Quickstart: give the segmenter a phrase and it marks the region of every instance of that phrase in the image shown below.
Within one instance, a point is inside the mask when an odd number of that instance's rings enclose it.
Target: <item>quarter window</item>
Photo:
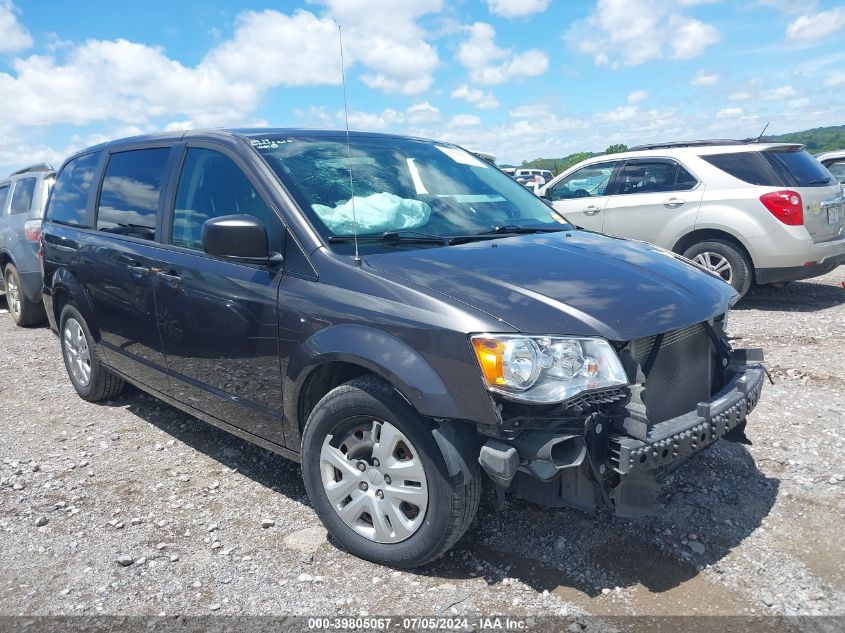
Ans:
[[[31,177],[21,179],[16,182],[13,191],[10,210],[10,214],[24,214],[29,212],[32,205],[37,179]]]
[[[114,154],[110,157],[102,187],[98,207],[97,230],[149,240],[155,239],[158,206],[165,174],[170,148],[157,148],[122,152]]]
[[[173,245],[202,250],[202,226],[206,220],[223,216],[237,214],[251,215],[263,223],[268,230],[272,212],[248,178],[232,160],[219,152],[202,148],[189,148],[180,176],[173,219],[172,240]]]
[[[675,191],[686,191],[694,188],[698,183],[697,179],[685,169],[682,166],[678,165],[677,174],[675,182]]]
[[[48,219],[58,223],[80,226],[87,226],[86,218],[88,197],[100,156],[98,152],[78,157],[65,164],[57,176],[45,215]]]
[[[2,216],[5,210],[5,205],[9,189],[9,185],[0,186],[0,216]]]
[[[574,172],[557,183],[549,191],[551,201],[558,201],[579,198],[606,196],[607,185],[618,161],[602,163],[586,166]]]

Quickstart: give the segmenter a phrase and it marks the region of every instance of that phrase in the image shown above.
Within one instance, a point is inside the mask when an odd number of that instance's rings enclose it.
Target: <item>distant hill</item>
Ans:
[[[761,140],[765,142],[776,142],[799,143],[805,145],[808,152],[813,154],[840,149],[845,149],[845,125],[815,128],[808,130],[777,135],[771,135],[763,136]],[[556,175],[577,163],[603,153],[579,152],[560,158],[539,158],[529,161],[523,161],[521,167],[530,167],[550,170]],[[605,153],[614,153],[627,150],[627,146],[623,144],[618,144],[608,147]]]
[[[845,149],[845,125],[833,126],[816,128],[799,132],[795,132],[772,136],[764,136],[762,140],[769,142],[778,142],[799,143],[805,145],[808,152],[812,154],[841,149]]]

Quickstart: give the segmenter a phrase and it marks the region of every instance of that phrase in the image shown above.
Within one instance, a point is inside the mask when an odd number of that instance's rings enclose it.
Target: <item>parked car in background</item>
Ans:
[[[39,164],[16,171],[8,177],[0,180],[0,293],[4,292],[10,314],[17,325],[26,326],[37,324],[46,320],[41,296],[42,278],[38,255],[41,221],[50,190],[55,179],[55,171],[49,165]]]
[[[92,402],[115,397],[127,381],[167,402],[259,445],[299,461],[311,503],[336,543],[363,558],[398,567],[419,566],[445,553],[471,525],[484,482],[534,502],[635,516],[658,512],[658,477],[722,438],[741,441],[746,417],[758,402],[765,372],[748,350],[732,350],[724,328],[735,293],[715,275],[650,245],[577,230],[549,206],[492,166],[454,145],[390,135],[298,130],[215,130],[138,137],[86,149],[70,157],[59,171],[43,224],[44,302],[52,328],[58,332],[68,376],[79,396]]]
[[[828,169],[833,176],[841,183],[845,184],[845,150],[838,150],[817,155],[817,160]]]
[[[568,169],[537,192],[577,226],[609,234],[647,241],[680,254],[713,271],[744,296],[752,283],[776,284],[823,275],[845,261],[845,201],[840,183],[800,145],[755,143],[722,140],[673,143],[637,147],[623,153],[593,157]]]
[[[514,178],[518,183],[531,190],[536,192],[538,188],[545,184],[545,180],[542,176],[535,174],[530,175],[523,175],[515,176]]]
[[[514,176],[516,169],[517,168],[511,167],[500,167],[501,171],[511,177],[515,177]]]
[[[543,179],[543,184],[552,180],[553,176],[552,172],[550,170],[546,170],[530,168],[515,168],[513,176],[516,178],[532,176],[538,176]]]

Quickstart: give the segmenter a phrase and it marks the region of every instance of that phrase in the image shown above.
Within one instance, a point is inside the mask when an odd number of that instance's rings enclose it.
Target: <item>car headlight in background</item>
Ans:
[[[480,334],[471,336],[471,341],[488,389],[516,401],[543,404],[561,402],[585,391],[628,384],[627,376],[615,351],[606,340],[599,338]]]

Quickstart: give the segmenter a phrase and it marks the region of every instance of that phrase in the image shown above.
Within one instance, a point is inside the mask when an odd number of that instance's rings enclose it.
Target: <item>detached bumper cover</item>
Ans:
[[[611,435],[609,439],[609,463],[619,474],[628,475],[655,470],[686,458],[702,450],[722,437],[742,423],[758,402],[765,376],[762,365],[747,365],[718,393],[708,402],[699,403],[697,410],[654,425],[645,440],[639,440],[626,435]]]

